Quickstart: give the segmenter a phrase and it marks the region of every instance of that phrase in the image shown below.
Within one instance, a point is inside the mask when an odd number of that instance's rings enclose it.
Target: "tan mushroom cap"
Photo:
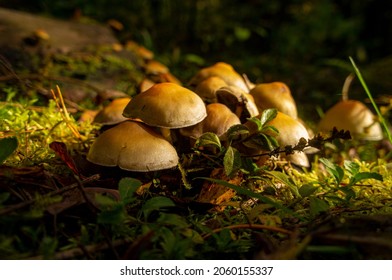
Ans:
[[[288,145],[292,146],[297,145],[301,138],[309,139],[309,135],[307,130],[304,125],[297,120],[283,113],[278,111],[276,117],[267,124],[273,126],[280,132],[277,135],[270,133],[270,135],[275,137],[281,148],[283,148]],[[282,158],[285,158],[289,161],[300,166],[308,167],[310,165],[307,157],[304,152],[296,152],[293,154],[287,155],[281,155]],[[253,122],[249,121],[244,124],[252,129],[255,125]],[[251,154],[258,154],[265,151],[260,150],[256,151],[251,149],[249,152]],[[261,160],[261,161],[265,161],[265,157]],[[304,151],[308,150],[306,148]]]
[[[201,121],[207,116],[205,104],[201,98],[194,92],[174,83],[157,83],[147,90],[133,97],[124,110],[123,115],[130,118],[136,118],[140,119],[147,124],[158,127],[167,128],[179,128],[193,125]]]
[[[239,119],[226,105],[218,103],[212,103],[206,106],[207,112],[207,116],[204,120],[197,124],[193,126],[180,129],[180,133],[185,136],[189,137],[196,138],[200,137],[203,133],[210,132],[215,133],[219,138],[232,126],[241,123]]]
[[[125,97],[123,98],[119,98],[115,99],[112,101],[98,112],[94,119],[94,122],[103,124],[104,125],[112,125],[126,120],[128,118],[125,118],[122,114],[124,109],[131,99],[130,97]]]
[[[279,111],[284,113],[296,119],[298,116],[296,104],[294,99],[289,88],[285,83],[281,82],[273,82],[269,83],[264,83],[258,84],[249,92],[254,98],[256,105],[260,111],[271,108],[275,108]]]
[[[211,66],[202,69],[191,79],[190,84],[193,85],[197,85],[204,80],[209,77],[213,76],[217,76],[224,80],[228,85],[236,86],[247,92],[249,91],[248,87],[243,77],[237,72],[236,72],[232,66],[224,62],[218,62]]]
[[[283,146],[290,145],[296,145],[301,138],[309,139],[309,134],[307,130],[303,124],[290,116],[278,111],[277,116],[267,124],[273,126],[278,129],[279,133],[276,137],[279,144]]]
[[[194,90],[196,94],[198,94],[205,102],[210,103],[216,103],[217,101],[216,91],[220,88],[228,85],[227,84],[222,78],[221,78],[217,76],[211,76],[202,81],[198,84]]]
[[[90,149],[86,159],[93,163],[104,166],[117,166],[124,170],[144,172],[172,168],[178,164],[178,156],[174,147],[160,135],[155,132],[145,124],[131,121],[125,121],[107,130],[97,137]]]
[[[245,121],[247,118],[252,117],[259,115],[259,111],[254,101],[253,96],[239,88],[235,86],[226,86],[219,88],[216,92],[217,99],[219,103],[223,103],[228,107],[239,117],[241,121]]]
[[[319,131],[326,132],[330,132],[335,127],[339,130],[346,130],[350,131],[352,137],[354,138],[366,140],[382,140],[383,135],[380,123],[376,121],[376,118],[372,112],[362,102],[355,100],[343,100],[331,107],[325,114],[318,125]]]

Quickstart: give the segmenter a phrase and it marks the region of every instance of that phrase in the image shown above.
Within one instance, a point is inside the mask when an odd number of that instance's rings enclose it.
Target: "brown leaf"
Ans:
[[[230,201],[237,193],[232,189],[224,186],[217,183],[206,181],[203,185],[197,201],[207,203],[211,203],[217,205],[216,210],[221,211],[226,207],[223,203]],[[210,177],[216,179],[224,180],[231,184],[240,185],[242,178],[238,176],[232,177],[234,178],[229,178],[226,176],[223,168],[216,168],[211,172]]]

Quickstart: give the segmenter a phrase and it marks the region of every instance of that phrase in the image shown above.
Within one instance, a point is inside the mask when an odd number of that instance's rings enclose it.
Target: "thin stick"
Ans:
[[[255,224],[239,224],[237,225],[233,225],[216,229],[213,230],[212,233],[210,233],[203,235],[203,239],[207,239],[209,237],[214,233],[217,233],[225,229],[249,229],[266,230],[273,231],[284,234],[289,235],[293,234],[293,232],[282,228],[270,226]]]
[[[66,124],[74,135],[76,137],[80,140],[82,140],[82,136],[81,135],[75,126],[71,123],[71,119],[68,112],[63,99],[61,91],[59,87],[60,86],[56,86],[56,94],[54,90],[51,90],[52,95],[55,102],[59,110],[62,117]]]

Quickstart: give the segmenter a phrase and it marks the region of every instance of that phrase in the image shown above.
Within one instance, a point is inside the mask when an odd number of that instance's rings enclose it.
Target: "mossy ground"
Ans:
[[[119,91],[131,96],[137,93],[139,83],[145,75],[140,58],[129,50],[116,50],[109,46],[102,49],[90,49],[76,54],[60,55],[45,53],[33,54],[27,66],[16,68],[1,79],[0,132],[3,160],[0,170],[0,258],[7,259],[250,259],[386,259],[392,258],[392,193],[391,150],[388,141],[370,142],[337,139],[323,145],[321,151],[311,157],[311,169],[296,168],[285,162],[276,162],[256,170],[250,166],[241,166],[228,176],[222,171],[229,160],[221,155],[211,154],[207,151],[191,150],[181,155],[179,167],[171,170],[144,173],[128,172],[115,167],[109,168],[96,166],[86,161],[86,154],[91,144],[100,132],[101,127],[88,121],[78,121],[84,112],[100,108]],[[200,199],[201,189],[207,187],[221,187],[218,206],[216,193]],[[59,102],[55,102],[52,93],[58,96],[61,90],[69,114]],[[6,149],[13,153],[8,155]]]

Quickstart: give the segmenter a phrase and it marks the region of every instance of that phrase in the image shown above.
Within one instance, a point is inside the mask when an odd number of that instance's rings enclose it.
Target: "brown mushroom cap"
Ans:
[[[260,111],[271,108],[275,108],[279,111],[284,113],[296,119],[298,115],[296,106],[295,101],[291,94],[289,87],[283,82],[274,82],[270,83],[264,83],[258,84],[249,92],[254,98],[256,105]]]
[[[123,115],[130,118],[136,118],[140,119],[147,124],[158,127],[167,128],[179,128],[193,125],[201,121],[207,116],[205,104],[201,98],[195,93],[179,85],[172,83],[157,83],[147,90],[133,97],[124,110]]]
[[[244,79],[240,74],[236,72],[232,66],[223,62],[219,62],[211,66],[202,69],[191,79],[190,84],[193,85],[197,85],[202,81],[209,77],[213,76],[217,76],[221,78],[229,85],[236,86],[247,92],[249,91],[248,87]]]
[[[232,126],[240,123],[239,119],[228,107],[223,104],[217,103],[212,103],[206,106],[207,112],[207,116],[204,120],[197,124],[193,126],[180,129],[180,133],[185,136],[196,138],[200,137],[203,133],[210,132],[214,132],[219,138]]]
[[[125,121],[107,130],[97,137],[90,149],[86,159],[93,163],[104,166],[118,166],[122,169],[130,171],[137,171],[141,172],[152,171],[171,168],[178,164],[178,156],[174,147],[160,135],[155,132],[145,124],[131,121]]]
[[[343,100],[331,107],[325,114],[321,120],[318,127],[321,132],[330,132],[335,127],[339,130],[349,130],[353,138],[367,140],[382,140],[383,135],[380,123],[376,121],[376,117],[374,115],[362,102],[355,100]]]
[[[307,130],[303,124],[290,116],[285,114],[281,112],[278,112],[277,116],[267,124],[273,126],[278,129],[279,133],[276,137],[279,144],[283,146],[290,145],[296,145],[301,138],[309,139],[309,135]]]
[[[131,99],[130,97],[123,97],[125,98],[120,98],[116,99],[111,102],[106,106],[100,110],[94,119],[94,122],[103,124],[104,125],[112,125],[126,120],[128,118],[125,118],[122,114],[124,109]]]
[[[221,78],[217,76],[211,76],[200,82],[196,87],[194,91],[197,94],[207,103],[216,103],[217,101],[216,91],[220,88],[228,85],[227,84],[222,78]]]
[[[216,95],[219,103],[223,103],[235,113],[239,117],[241,121],[245,121],[247,118],[252,117],[259,115],[259,111],[254,101],[253,96],[239,88],[234,86],[225,86],[220,88],[216,91]]]
[[[267,124],[275,127],[280,133],[276,135],[271,133],[271,135],[275,137],[281,148],[283,148],[288,145],[293,146],[297,144],[301,138],[309,139],[309,135],[307,130],[302,123],[295,119],[283,113],[278,111],[277,116]],[[285,158],[289,161],[301,166],[308,167],[309,163],[308,159],[304,152],[296,152],[286,156],[281,154],[281,157]],[[248,151],[251,154],[259,154],[266,151],[258,150],[252,150],[252,149]],[[244,124],[252,129],[255,125],[253,122],[249,121]]]

